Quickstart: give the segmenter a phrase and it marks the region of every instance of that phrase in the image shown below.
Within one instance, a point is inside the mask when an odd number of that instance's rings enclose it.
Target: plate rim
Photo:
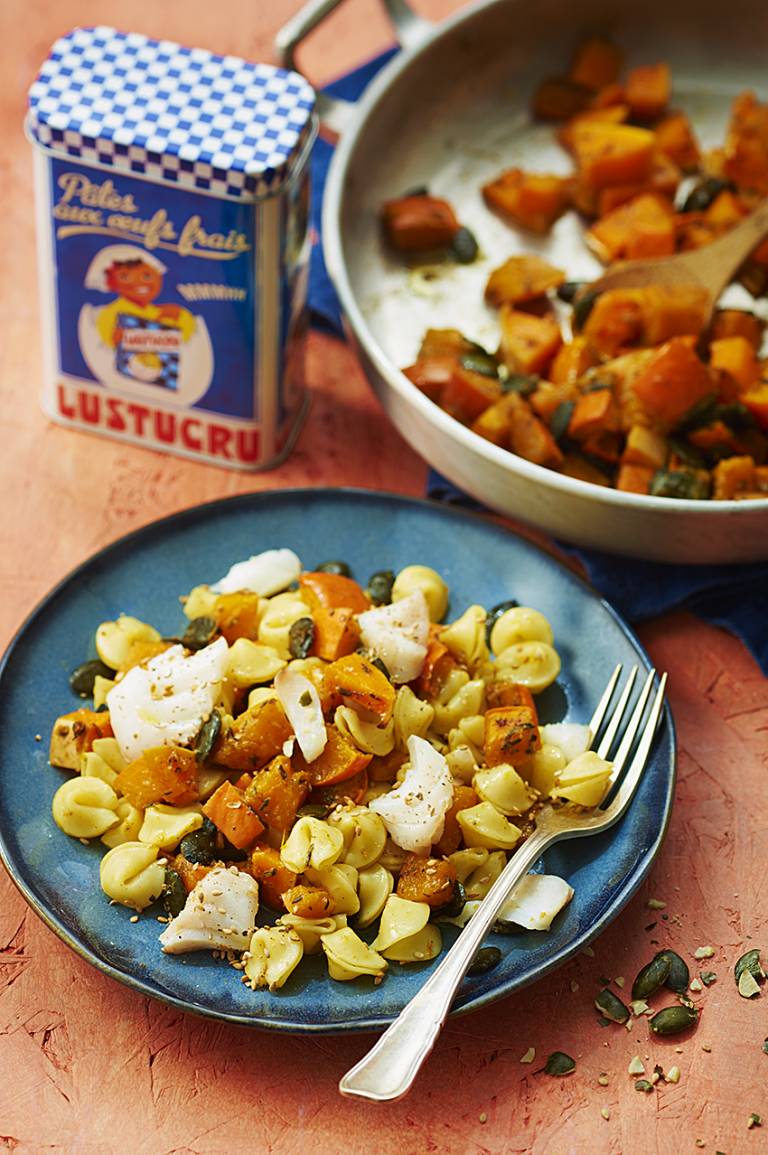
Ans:
[[[460,508],[434,499],[416,497],[391,491],[345,486],[305,486],[253,491],[221,497],[173,511],[128,532],[99,548],[65,574],[31,609],[13,635],[0,659],[0,687],[11,659],[30,628],[46,610],[49,604],[93,565],[122,550],[138,538],[157,533],[167,526],[208,516],[217,509],[252,505],[275,499],[326,498],[351,498],[362,503],[372,500],[415,507],[461,521],[480,522],[502,534],[506,534],[541,556],[581,587],[588,597],[597,600],[636,649],[649,671],[653,667],[648,653],[629,623],[586,579],[527,537],[499,522],[498,516],[489,511]],[[98,956],[51,911],[23,876],[7,845],[0,813],[0,862],[29,907],[53,933],[80,957],[102,973],[143,996],[152,998],[181,1011],[214,1021],[288,1034],[332,1034],[360,1033],[384,1030],[394,1019],[390,1014],[344,1022],[306,1022],[250,1016],[210,1008],[152,986],[151,981],[120,969]],[[450,1012],[451,1018],[467,1014],[507,997],[540,980],[569,961],[615,920],[646,879],[664,840],[671,819],[677,770],[675,726],[668,699],[664,707],[664,719],[669,731],[669,763],[665,797],[658,830],[637,866],[623,879],[607,912],[527,977],[512,979],[494,989],[476,995]]]

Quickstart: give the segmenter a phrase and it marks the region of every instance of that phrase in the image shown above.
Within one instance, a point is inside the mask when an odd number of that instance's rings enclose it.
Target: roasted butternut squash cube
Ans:
[[[295,823],[297,811],[309,795],[310,785],[307,774],[293,767],[289,758],[281,753],[271,761],[268,766],[254,774],[253,780],[244,793],[244,798],[267,828],[279,835],[285,835]]]
[[[211,613],[221,633],[230,645],[240,638],[254,640],[257,636],[261,611],[262,599],[258,594],[247,591],[222,594],[217,597]]]
[[[665,111],[671,95],[671,77],[669,64],[661,62],[656,64],[639,66],[630,70],[627,76],[624,88],[626,100],[630,108],[633,118],[647,121],[656,119]]]
[[[345,608],[357,613],[364,612],[370,608],[370,601],[360,585],[352,579],[343,575],[323,572],[305,572],[299,576],[299,587],[313,610],[319,608]]]
[[[224,782],[205,804],[203,808],[204,813],[231,844],[239,849],[244,849],[252,845],[264,830],[264,824],[254,809],[248,802],[245,795],[229,782]]]
[[[507,706],[488,710],[485,715],[484,754],[488,767],[502,763],[520,765],[541,748],[541,739],[536,717],[528,706]]]
[[[340,657],[351,653],[357,648],[360,638],[360,631],[357,625],[355,611],[348,608],[329,608],[321,607],[313,610],[314,636],[310,653],[327,661],[333,661]]]
[[[755,487],[755,463],[753,457],[746,456],[732,457],[718,462],[713,471],[713,491],[712,496],[714,500],[734,500],[740,493],[752,491]]]
[[[571,117],[587,106],[590,94],[588,90],[566,77],[551,77],[542,81],[535,90],[532,102],[532,113],[537,119],[551,121],[560,121]]]
[[[282,894],[282,902],[287,912],[298,917],[309,919],[320,919],[332,915],[335,910],[333,899],[329,892],[322,887],[312,885],[300,884],[290,888]]]
[[[725,370],[737,381],[742,390],[748,391],[760,378],[760,368],[753,344],[744,336],[737,335],[713,340],[710,344],[710,363],[714,368]]]
[[[284,744],[294,733],[280,702],[275,699],[268,699],[250,708],[235,719],[230,727],[224,731],[214,751],[213,759],[216,764],[235,770],[252,771],[259,769],[280,753]]]
[[[79,772],[82,755],[92,749],[93,741],[99,738],[113,736],[108,711],[96,711],[86,708],[81,708],[57,718],[52,729],[49,752],[49,760],[52,765]]]
[[[491,273],[485,289],[485,300],[495,308],[505,303],[515,305],[534,300],[543,296],[550,290],[557,288],[565,279],[564,273],[536,255],[511,256],[506,262]]]
[[[447,647],[436,638],[431,638],[428,645],[427,654],[420,674],[413,685],[414,692],[421,698],[430,699],[437,697],[446,679],[452,670],[456,668],[457,662]]]
[[[389,721],[394,707],[395,695],[395,688],[383,673],[362,655],[355,653],[339,659],[328,667],[326,674],[327,681],[334,689],[343,703],[352,707],[365,718],[372,719],[383,725]]]
[[[605,388],[585,393],[578,398],[568,426],[568,435],[577,441],[584,441],[602,432],[614,432],[618,430],[619,424],[618,414],[611,389]]]
[[[431,400],[438,404],[441,403],[444,390],[451,381],[458,365],[457,359],[454,354],[435,356],[420,356],[414,364],[404,369],[403,372],[413,384]]]
[[[442,407],[453,416],[465,423],[471,423],[490,405],[499,398],[502,389],[499,381],[482,374],[457,365],[452,377],[443,389],[441,401]]]
[[[570,198],[570,180],[559,176],[526,172],[519,168],[513,168],[504,171],[492,181],[482,187],[483,196],[488,206],[507,216],[516,224],[540,234],[548,232],[554,223],[569,206]]]
[[[649,494],[651,482],[656,471],[655,469],[640,465],[624,463],[619,468],[616,483],[616,488],[624,492],[631,492],[641,494]]]
[[[395,893],[401,898],[415,902],[424,902],[433,908],[443,906],[453,898],[457,874],[455,866],[447,858],[425,857],[414,854],[408,854],[402,864]]]
[[[597,356],[585,337],[577,336],[568,343],[561,346],[552,363],[549,370],[549,379],[554,384],[572,384],[581,378],[588,370],[596,365],[598,361]]]
[[[418,252],[447,247],[460,227],[452,207],[444,199],[426,195],[402,197],[385,203],[382,209],[382,222],[387,239],[394,248],[402,252]]]
[[[761,348],[765,324],[762,318],[747,310],[735,309],[721,309],[716,311],[712,322],[711,339],[716,340],[737,336],[744,337],[752,346],[756,352]]]
[[[516,407],[509,437],[510,447],[514,453],[538,465],[556,467],[562,462],[562,454],[557,443],[546,425],[536,416],[528,403],[523,398],[518,398],[519,403]]]
[[[670,255],[675,251],[676,231],[672,205],[664,199],[653,194],[643,194],[614,209],[593,224],[587,234],[587,241],[599,257],[607,263],[620,258],[633,259]]]
[[[665,465],[668,453],[668,447],[666,439],[652,429],[638,425],[633,425],[628,432],[622,459],[623,464],[632,465],[649,468],[654,471],[661,468]]]
[[[768,104],[761,104],[753,92],[746,91],[737,96],[733,103],[731,117],[727,132],[723,158],[723,174],[743,188],[768,194]]]
[[[514,310],[510,305],[502,305],[499,316],[501,335],[499,352],[502,360],[510,371],[527,374],[543,374],[562,343],[562,336],[556,320],[549,316],[540,317]]]
[[[273,910],[280,912],[283,908],[282,895],[296,885],[298,876],[282,864],[279,850],[266,844],[257,844],[250,852],[248,860],[239,867],[250,874],[259,883],[259,899]]]
[[[573,152],[573,138],[574,130],[577,126],[585,124],[619,124],[625,122],[629,113],[629,106],[624,103],[616,103],[604,106],[592,107],[579,113],[560,127],[556,134],[559,143],[569,152]]]
[[[671,429],[699,402],[714,393],[713,379],[709,371],[684,339],[676,337],[663,345],[648,364],[634,379],[633,391],[661,429]]]
[[[362,752],[340,732],[334,724],[330,723],[326,727],[327,740],[325,748],[319,756],[311,762],[306,762],[299,751],[295,750],[292,759],[294,768],[305,773],[311,787],[330,785],[349,780],[365,769],[371,761],[372,755]]]
[[[654,153],[655,141],[653,133],[648,130],[622,124],[613,124],[602,122],[590,122],[576,125],[573,130],[572,145],[580,176],[587,186],[596,190],[613,185],[637,183],[646,180],[650,172]]]
[[[457,819],[458,812],[475,806],[479,801],[478,795],[472,788],[466,785],[453,785],[453,798],[451,806],[446,813],[443,833],[440,839],[433,848],[436,853],[446,856],[452,854],[460,847],[462,840],[462,832]]]
[[[684,171],[695,169],[700,162],[700,150],[689,119],[683,112],[673,112],[660,121],[654,128],[657,146],[660,151]]]
[[[599,37],[591,37],[583,42],[577,50],[569,72],[569,77],[573,82],[582,86],[592,92],[596,92],[615,82],[622,67],[623,53],[614,43]]]
[[[198,800],[197,775],[198,764],[194,752],[185,748],[173,746],[164,746],[147,749],[119,773],[113,788],[139,810],[154,803],[185,806]]]
[[[533,695],[528,687],[521,684],[503,680],[490,683],[486,688],[486,701],[488,709],[492,709],[510,706],[525,706],[530,710],[537,725],[538,725],[538,714]]]

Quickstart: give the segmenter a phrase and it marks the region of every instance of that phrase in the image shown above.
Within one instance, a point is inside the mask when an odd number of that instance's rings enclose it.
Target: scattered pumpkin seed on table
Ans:
[[[651,1031],[655,1034],[665,1036],[676,1034],[689,1029],[698,1022],[698,1012],[695,1008],[682,1005],[665,1007],[648,1020]]]
[[[623,1024],[627,1022],[630,1017],[630,1013],[629,1009],[610,989],[606,988],[600,992],[594,1001],[595,1008],[599,1011],[609,1020],[616,1023]]]
[[[757,981],[761,981],[766,977],[760,962],[760,950],[756,948],[748,951],[741,956],[737,961],[734,967],[734,973],[737,985],[742,974],[747,970]]]
[[[671,960],[668,954],[662,953],[657,955],[647,964],[641,968],[632,985],[632,995],[634,1000],[645,1000],[665,985],[670,975],[671,967]]]
[[[576,1068],[575,1060],[564,1052],[556,1051],[550,1054],[543,1069],[546,1074],[554,1076],[563,1076],[571,1074]]]

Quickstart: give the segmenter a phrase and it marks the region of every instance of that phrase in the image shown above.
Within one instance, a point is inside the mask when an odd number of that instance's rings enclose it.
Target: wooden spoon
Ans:
[[[768,199],[750,215],[724,236],[699,249],[667,257],[627,261],[618,263],[597,280],[584,287],[584,292],[602,292],[608,289],[639,288],[654,285],[695,285],[706,289],[710,296],[710,311],[739,268],[757,245],[768,233]]]

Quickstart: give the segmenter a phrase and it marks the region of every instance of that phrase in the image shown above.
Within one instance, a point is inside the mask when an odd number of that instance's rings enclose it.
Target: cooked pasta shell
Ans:
[[[239,689],[257,684],[271,682],[277,673],[287,664],[285,658],[272,646],[255,642],[241,636],[230,646],[226,671],[227,680]]]
[[[115,812],[118,819],[117,825],[113,826],[101,837],[100,841],[109,848],[113,848],[127,842],[137,842],[144,817],[143,810],[138,809],[125,799],[121,797]]]
[[[460,719],[458,723],[458,728],[464,739],[473,747],[481,751],[484,743],[484,731],[485,723],[483,714],[470,714]]]
[[[395,733],[394,722],[392,718],[384,727],[378,727],[374,723],[363,720],[356,711],[344,705],[337,707],[334,716],[334,722],[338,730],[349,739],[360,751],[378,756],[386,756],[395,748]]]
[[[436,703],[432,727],[438,734],[447,735],[451,729],[458,727],[463,719],[478,715],[482,712],[485,690],[485,683],[480,679],[472,679],[462,686],[452,698],[446,704]]]
[[[329,825],[340,830],[344,840],[343,862],[360,870],[376,862],[384,849],[387,837],[386,827],[379,816],[365,806],[348,805],[335,808],[328,817],[327,821]]]
[[[597,807],[605,796],[610,784],[612,764],[599,757],[594,751],[586,751],[571,762],[557,774],[552,793],[556,796],[586,807]]]
[[[498,655],[497,662],[502,672],[516,682],[528,687],[532,693],[539,693],[552,684],[560,673],[561,665],[559,656],[554,648],[546,642],[538,641],[528,641],[511,644]]]
[[[521,836],[521,831],[515,826],[489,802],[481,802],[475,806],[460,811],[456,818],[461,828],[465,846],[507,850],[515,846]]]
[[[258,928],[251,938],[244,970],[252,988],[268,987],[272,991],[283,986],[303,957],[304,950],[301,937],[292,929],[286,926]]]
[[[528,760],[527,769],[529,785],[541,795],[545,796],[549,794],[553,787],[558,773],[564,769],[567,763],[565,756],[560,748],[544,742],[539,750]]]
[[[574,723],[556,723],[540,726],[540,734],[543,744],[550,744],[558,748],[562,753],[567,764],[589,749],[593,736],[588,726]]]
[[[430,922],[421,930],[408,938],[399,940],[382,953],[386,959],[403,963],[418,963],[432,960],[440,954],[442,947],[442,937],[438,926]]]
[[[97,628],[95,642],[98,657],[111,669],[118,671],[128,670],[137,657],[145,657],[147,644],[162,642],[161,634],[150,625],[128,615],[120,615],[117,620],[104,622]]]
[[[144,818],[138,837],[138,841],[166,850],[174,849],[184,836],[200,828],[203,823],[203,815],[198,807],[176,807],[159,803],[145,807]]]
[[[321,887],[328,891],[333,901],[333,909],[335,913],[351,915],[356,914],[360,908],[360,902],[357,892],[358,873],[355,868],[343,863],[337,863],[321,870],[309,868],[304,872],[308,882]]]
[[[454,779],[466,784],[470,784],[478,768],[476,757],[469,745],[460,743],[445,755],[451,774]],[[463,738],[462,732],[456,729],[455,734]],[[451,735],[449,733],[449,742]]]
[[[249,709],[270,699],[279,700],[277,693],[273,686],[256,686],[249,692],[248,699],[248,707]]]
[[[379,858],[379,864],[383,866],[395,875],[399,874],[400,870],[408,852],[399,846],[388,835],[383,852]]]
[[[117,772],[111,768],[107,762],[98,754],[91,750],[81,756],[80,772],[82,777],[97,778],[107,783],[110,787],[114,787],[114,783],[117,777]]]
[[[72,837],[83,838],[99,837],[119,822],[117,814],[118,796],[109,784],[99,778],[78,776],[63,783],[55,793],[52,803],[53,818],[61,830]]]
[[[526,783],[513,766],[502,763],[478,771],[471,782],[480,799],[491,803],[506,816],[521,814],[529,810],[536,797],[529,789]]]
[[[430,917],[431,909],[427,903],[417,902],[401,898],[391,893],[382,912],[377,936],[372,944],[373,950],[387,951],[397,942],[415,935],[425,927]]]
[[[320,941],[323,935],[330,933],[347,926],[347,915],[328,916],[322,919],[308,919],[297,915],[285,914],[277,921],[299,935],[303,945],[304,954],[308,955],[320,952],[321,948]]]
[[[217,594],[207,585],[201,585],[193,588],[183,601],[183,610],[186,617],[191,620],[203,617],[214,618],[217,600]]]
[[[165,866],[157,861],[158,849],[140,842],[129,841],[110,849],[100,862],[100,885],[110,899],[140,912],[151,904],[162,892],[165,875]]]
[[[275,649],[280,656],[286,659],[290,658],[290,628],[297,620],[313,616],[310,609],[298,591],[287,591],[271,598],[262,605],[257,637],[259,642]]]
[[[509,899],[500,908],[498,916],[500,920],[515,923],[527,929],[536,930],[547,930],[558,912],[569,903],[574,893],[573,888],[566,882],[557,876],[528,874],[518,883]]]
[[[321,937],[321,944],[327,958],[330,977],[338,981],[350,981],[362,975],[378,976],[383,974],[388,964],[384,958],[364,942],[349,928],[343,928]]]
[[[392,874],[379,863],[360,871],[358,878],[358,894],[360,902],[360,908],[357,918],[357,925],[362,928],[369,926],[378,918],[394,888],[394,879]]]
[[[471,605],[463,615],[440,632],[440,640],[461,663],[465,665],[472,672],[478,664],[485,661],[489,655],[485,635],[486,611],[481,605]]]
[[[106,678],[100,675],[96,675],[94,679],[93,692],[93,697],[94,709],[98,710],[106,704],[107,696],[110,690],[114,687],[115,683],[113,679]]]
[[[489,850],[478,846],[459,850],[449,855],[449,860],[456,870],[458,881],[464,884],[474,871],[484,866],[489,856]]]
[[[553,633],[550,624],[544,615],[538,611],[528,607],[518,606],[506,610],[496,621],[491,631],[490,644],[492,652],[498,656],[510,645],[521,642],[541,641],[553,646]]]
[[[500,850],[490,852],[485,862],[474,870],[464,881],[465,892],[468,900],[482,900],[487,894],[505,867],[507,860],[505,852]]]
[[[392,601],[397,602],[409,596],[418,590],[422,592],[427,604],[431,622],[440,622],[448,609],[449,588],[440,575],[432,568],[421,565],[412,565],[404,568],[397,574],[392,589]]]
[[[117,775],[126,768],[127,763],[121,752],[117,740],[113,737],[95,739],[92,744],[92,750],[102,758]]]
[[[290,870],[298,874],[311,867],[317,870],[322,870],[336,862],[345,851],[343,832],[337,827],[310,816],[304,816],[295,823],[287,840],[281,848],[281,861]]]
[[[411,736],[426,737],[434,717],[434,707],[429,703],[417,697],[408,685],[404,685],[399,688],[396,695],[393,717],[396,747],[401,750],[406,750],[408,741]]]

